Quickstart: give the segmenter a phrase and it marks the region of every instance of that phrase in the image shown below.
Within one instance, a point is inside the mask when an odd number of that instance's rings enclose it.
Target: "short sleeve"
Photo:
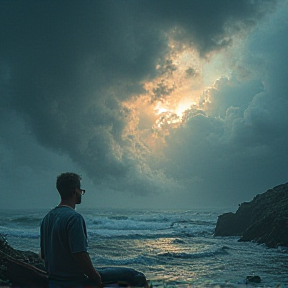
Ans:
[[[77,214],[70,218],[69,221],[67,228],[68,230],[68,240],[71,253],[86,252],[87,252],[88,245],[87,240],[87,234],[85,222],[81,215]]]

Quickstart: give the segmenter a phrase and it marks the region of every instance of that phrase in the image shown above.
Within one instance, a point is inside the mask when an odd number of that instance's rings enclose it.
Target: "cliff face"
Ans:
[[[274,187],[262,194],[257,195],[252,201],[242,203],[236,213],[226,213],[218,217],[214,235],[217,236],[240,236],[239,241],[254,241],[258,243],[264,243],[269,247],[288,246],[288,183]]]

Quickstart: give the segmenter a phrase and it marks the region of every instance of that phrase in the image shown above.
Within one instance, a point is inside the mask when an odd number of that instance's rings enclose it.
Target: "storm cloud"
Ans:
[[[44,190],[38,196],[48,197],[43,183],[54,178],[64,170],[76,169],[92,180],[92,186],[99,188],[97,194],[100,198],[103,192],[125,195],[158,196],[169,206],[165,196],[188,198],[205,204],[207,199],[218,198],[226,203],[232,203],[235,195],[237,200],[245,199],[287,179],[287,93],[287,41],[284,35],[287,28],[284,12],[287,7],[287,1],[146,1],[113,0],[107,1],[1,1],[0,6],[0,101],[1,181],[16,195],[30,186],[22,182],[33,182]],[[124,104],[146,93],[144,83],[160,76],[163,71],[156,66],[167,62],[167,56],[171,51],[171,40],[182,47],[192,47],[207,64],[213,56],[229,49],[229,67],[231,75],[222,77],[203,92],[203,99],[209,99],[208,109],[189,109],[186,120],[176,129],[169,129],[169,133],[162,138],[165,143],[162,150],[164,158],[157,158],[137,136],[126,131],[134,114],[130,107]],[[165,85],[161,97],[167,96]],[[242,44],[232,49],[238,40]],[[193,77],[198,73],[194,72],[189,76]]]

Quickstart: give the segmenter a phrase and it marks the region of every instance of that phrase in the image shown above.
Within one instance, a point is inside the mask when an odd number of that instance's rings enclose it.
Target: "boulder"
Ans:
[[[288,246],[288,183],[285,184],[279,185],[271,189],[262,194],[257,195],[252,201],[242,203],[235,213],[230,212],[219,216],[216,226],[214,236],[240,236],[239,241],[254,241],[258,243],[264,243],[269,247]]]
[[[248,285],[248,282],[255,283],[261,283],[261,279],[260,276],[254,275],[252,276],[247,276],[246,278],[246,282]]]

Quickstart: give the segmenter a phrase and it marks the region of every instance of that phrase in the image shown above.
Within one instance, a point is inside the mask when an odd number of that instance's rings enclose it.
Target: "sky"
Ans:
[[[221,0],[92,0],[32,1],[0,0],[0,9],[0,208],[49,208],[59,204],[59,196],[55,187],[56,177],[63,172],[74,172],[82,175],[82,187],[86,189],[81,206],[91,208],[192,209],[204,207],[236,206],[245,201],[251,201],[253,197],[277,185],[286,183],[288,178],[288,36],[288,0],[243,0],[239,1]]]

